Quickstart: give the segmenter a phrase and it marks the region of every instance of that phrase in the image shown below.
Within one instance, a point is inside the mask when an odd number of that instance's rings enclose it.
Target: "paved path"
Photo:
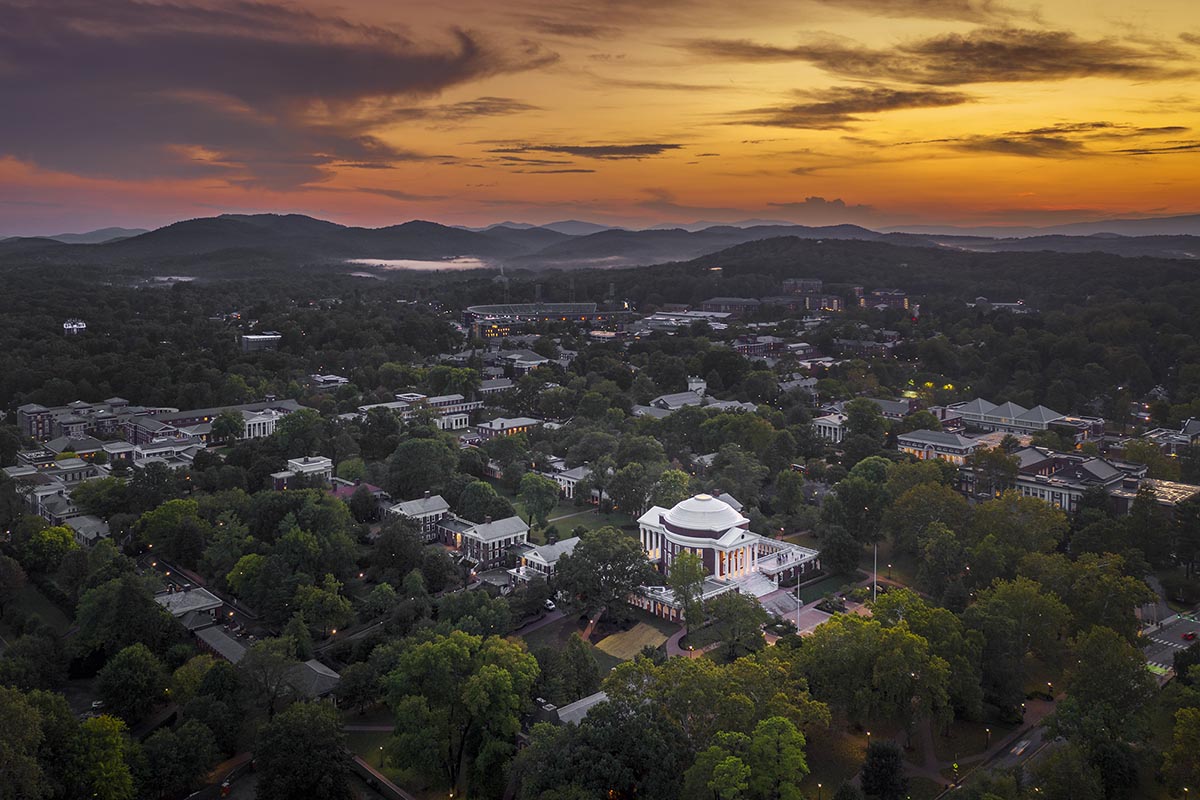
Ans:
[[[707,645],[698,650],[686,650],[681,647],[679,643],[686,633],[686,629],[680,625],[680,629],[669,638],[665,644],[666,651],[668,656],[679,656],[693,658],[701,657],[705,653],[715,649],[721,645],[721,642],[714,642]]]
[[[584,515],[592,514],[596,514],[595,509],[588,509],[548,519],[548,523],[552,524],[561,521]]]
[[[348,724],[343,726],[343,730],[347,732],[392,732],[395,728],[395,724]]]

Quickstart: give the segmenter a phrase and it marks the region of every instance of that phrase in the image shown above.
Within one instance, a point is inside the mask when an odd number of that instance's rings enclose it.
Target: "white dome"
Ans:
[[[699,494],[677,504],[664,515],[663,519],[665,523],[674,528],[700,532],[723,532],[746,523],[747,519],[727,503],[708,494]]]

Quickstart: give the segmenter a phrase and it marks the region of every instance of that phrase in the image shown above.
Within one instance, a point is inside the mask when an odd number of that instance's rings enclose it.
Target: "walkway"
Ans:
[[[721,642],[713,642],[705,646],[698,650],[685,650],[680,645],[680,641],[686,634],[686,629],[682,625],[679,630],[666,640],[665,646],[668,657],[675,656],[694,658],[702,657],[704,653],[708,652],[715,649],[720,646]]]

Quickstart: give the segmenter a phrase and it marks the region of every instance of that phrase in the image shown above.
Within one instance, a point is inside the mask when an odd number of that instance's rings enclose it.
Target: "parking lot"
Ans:
[[[1149,663],[1167,669],[1172,667],[1175,653],[1188,647],[1195,641],[1200,641],[1200,623],[1194,615],[1180,616],[1159,627],[1152,627],[1144,632],[1143,638],[1144,642],[1143,650]]]

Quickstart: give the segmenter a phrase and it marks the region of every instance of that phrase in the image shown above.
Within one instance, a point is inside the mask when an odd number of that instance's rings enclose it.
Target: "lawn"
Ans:
[[[915,579],[919,564],[919,560],[911,555],[893,552],[893,544],[888,540],[884,540],[879,543],[878,550],[878,575],[880,580],[887,579],[906,586],[912,586],[916,583]],[[875,553],[873,549],[866,549],[858,567],[869,576],[872,574],[875,564]]]
[[[631,660],[647,646],[657,647],[666,642],[668,636],[647,623],[639,622],[632,629],[611,635],[597,643],[596,648],[621,661]]]
[[[583,627],[579,624],[577,615],[569,614],[561,619],[540,628],[522,637],[530,650],[545,647],[556,649],[562,649],[573,634],[582,634]],[[594,648],[592,652],[600,668],[602,676],[608,673],[623,660],[608,653],[598,648]]]
[[[821,599],[827,594],[839,592],[844,586],[853,585],[860,580],[862,576],[832,575],[805,586],[801,587],[801,598],[804,603],[811,603]]]
[[[817,798],[819,786],[821,798],[832,798],[842,784],[857,775],[865,756],[866,745],[864,736],[857,736],[831,729],[813,732],[809,738],[806,753],[810,773],[801,784],[800,788],[808,798]]]
[[[1020,725],[995,722],[975,722],[963,720],[957,720],[950,725],[950,737],[942,736],[943,730],[935,728],[933,736],[936,757],[941,762],[951,762],[956,758],[962,761],[985,750],[988,740],[988,729],[991,729],[991,742],[994,743],[1015,731]]]

